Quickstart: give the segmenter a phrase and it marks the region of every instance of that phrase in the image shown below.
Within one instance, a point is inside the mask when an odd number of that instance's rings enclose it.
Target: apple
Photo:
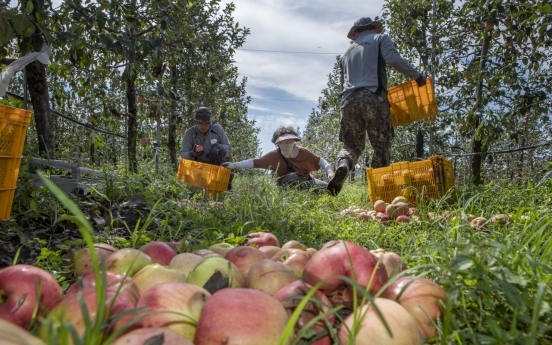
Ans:
[[[135,285],[138,289],[141,295],[148,289],[158,284],[169,282],[178,282],[187,283],[187,277],[180,270],[168,268],[159,264],[151,264],[144,267],[133,276],[133,280]]]
[[[146,98],[142,95],[138,95],[137,100],[138,103],[142,104],[146,103]]]
[[[33,315],[36,307],[37,313],[36,317],[40,317],[48,309],[49,309],[61,300],[63,295],[61,287],[55,278],[48,272],[40,268],[30,265],[19,264],[6,267],[0,270],[0,319],[4,319],[24,328],[28,327],[34,319]]]
[[[142,328],[136,329],[117,338],[111,345],[131,345],[135,344],[148,345],[194,345],[189,339],[165,327],[153,327],[151,328]]]
[[[407,199],[403,196],[399,196],[395,197],[392,201],[392,204],[404,203],[408,204],[408,203]]]
[[[148,139],[146,138],[141,138],[140,140],[140,144],[145,147],[146,146],[148,145]]]
[[[236,247],[231,244],[227,243],[220,243],[212,245],[211,245],[208,249],[218,254],[222,257],[229,251],[234,248]]]
[[[474,229],[479,229],[484,228],[487,222],[487,219],[483,217],[475,217],[470,223],[471,228]]]
[[[299,279],[302,277],[304,268],[310,257],[306,252],[300,249],[283,249],[270,259],[274,261],[280,262],[292,269],[294,273]]]
[[[84,276],[94,272],[93,261],[88,247],[85,247],[78,250],[75,254],[73,258],[73,263],[75,276]],[[102,243],[98,243],[94,245],[98,259],[99,265],[105,264],[105,260],[110,254],[114,253],[117,249],[113,246],[108,244]]]
[[[468,70],[464,70],[463,72],[463,76],[464,78],[468,78],[471,74],[472,73]]]
[[[183,243],[183,241],[171,241],[169,242],[164,242],[167,244],[177,253],[180,253],[183,245],[184,244],[186,245],[187,243]]]
[[[374,206],[373,206],[375,211],[383,213],[385,212],[385,208],[387,207],[387,203],[385,201],[381,200],[377,200],[374,204]]]
[[[506,214],[497,214],[492,217],[491,216],[490,222],[494,224],[504,224],[508,223],[510,219],[508,215]]]
[[[309,292],[313,287],[300,281],[295,281],[281,288],[274,296],[284,307],[290,317],[301,301]],[[313,318],[329,311],[332,307],[331,302],[320,290],[316,290],[310,300],[305,306],[300,315],[295,326],[295,332],[297,333],[309,323]],[[327,330],[327,324],[334,325],[335,321],[335,313],[329,313],[309,328],[318,334]],[[313,342],[308,343],[312,345],[332,345],[331,338],[329,334]]]
[[[277,345],[285,329],[288,319],[288,314],[279,301],[265,293],[257,290],[247,289],[223,289],[218,291],[206,301],[200,316],[194,340],[194,345],[212,345],[229,344],[252,345]]]
[[[100,274],[100,281],[102,282],[101,286],[112,287],[117,289],[122,285],[120,292],[121,294],[125,294],[135,306],[140,296],[140,292],[138,288],[134,283],[133,278],[120,274],[108,271],[102,271]],[[91,273],[81,278],[80,277],[82,290],[88,288],[95,287],[97,284],[94,273]],[[79,290],[79,281],[75,281],[66,291],[65,296],[76,294]]]
[[[277,238],[274,234],[267,232],[257,232],[251,233],[246,235],[246,241],[243,245],[249,246],[253,245],[258,248],[264,246],[275,246],[280,247],[280,244]]]
[[[395,220],[397,223],[408,223],[410,222],[410,218],[406,215],[402,215],[398,216]]]
[[[264,253],[257,248],[246,246],[238,246],[227,253],[224,258],[236,265],[246,280],[251,267],[257,262],[268,258]]]
[[[395,204],[390,204],[386,207],[385,214],[391,219],[395,219],[399,216],[403,215],[407,215],[409,213],[409,209],[408,204],[407,204],[403,202],[399,202]]]
[[[390,278],[407,269],[407,267],[400,256],[393,252],[387,252],[385,249],[379,248],[370,251],[384,266],[388,274],[389,279]]]
[[[73,340],[67,331],[67,324],[71,324],[77,335],[82,336],[85,332],[87,328],[87,319],[93,324],[97,322],[105,323],[105,327],[102,327],[106,335],[117,329],[123,327],[132,320],[133,316],[129,315],[112,322],[107,322],[108,319],[123,313],[129,312],[135,308],[133,303],[126,295],[117,293],[117,288],[111,287],[106,287],[106,296],[105,303],[102,307],[103,318],[97,321],[98,307],[99,304],[95,287],[88,287],[77,293],[69,295],[62,299],[60,303],[55,306],[46,317],[45,322],[42,322],[39,329],[39,337],[44,340],[51,339],[57,339],[57,344],[64,343],[63,334],[68,335],[68,344],[73,344]],[[86,308],[81,307],[82,302]]]
[[[196,145],[195,147],[195,151],[199,153],[204,151],[202,150],[204,149],[202,145]]]
[[[220,289],[229,287],[238,288],[246,287],[245,279],[237,266],[229,261],[221,257],[211,257],[198,264],[190,274],[187,282],[203,287],[212,294]]]
[[[126,274],[131,277],[141,269],[147,265],[154,263],[151,257],[145,253],[137,249],[131,248],[126,248],[115,251],[106,258],[106,266],[107,270],[116,273],[122,274]]]
[[[0,344],[5,345],[47,345],[46,343],[26,330],[6,320],[0,319]]]
[[[307,248],[307,250],[305,252],[311,257],[319,251],[314,248]]]
[[[485,24],[485,29],[486,31],[490,31],[493,30],[494,26],[494,23],[491,21],[486,21]]]
[[[340,326],[337,333],[339,344],[344,345],[352,344],[357,345],[420,345],[424,344],[424,340],[415,320],[398,302],[384,298],[375,298],[374,305],[378,308],[386,322],[392,334],[389,333],[372,304],[368,303],[360,308],[359,313],[350,315],[344,319],[344,323]],[[358,322],[354,341],[351,337],[350,330],[355,329],[353,325]]]
[[[417,323],[424,337],[432,337],[436,336],[437,332],[434,325],[441,314],[441,308],[440,304],[446,300],[446,291],[436,283],[428,279],[419,277],[409,276],[403,276],[394,281],[387,290],[387,298],[396,301],[412,315]],[[396,299],[400,295],[399,300]]]
[[[138,249],[150,256],[153,261],[162,265],[168,265],[172,259],[177,253],[170,245],[164,242],[153,241],[146,244]]]
[[[256,263],[250,268],[246,283],[247,287],[263,291],[272,296],[284,286],[290,283],[298,280],[298,278],[290,268],[280,262],[273,261],[269,259],[265,259]]]
[[[499,38],[500,36],[500,31],[496,30],[495,30],[492,35],[493,38]]]
[[[265,246],[258,248],[261,251],[269,258],[271,258],[282,249],[282,248],[274,246]]]
[[[510,28],[512,26],[513,22],[511,18],[506,18],[504,22],[504,25],[508,28]]]
[[[513,46],[514,41],[512,37],[507,37],[506,40],[505,45],[508,46]]]
[[[306,250],[308,247],[305,245],[296,240],[291,240],[283,244],[282,247],[282,249],[299,249]]]
[[[459,129],[463,132],[467,130],[468,128],[466,124],[462,123],[463,124],[459,124]]]
[[[156,285],[144,292],[137,304],[137,308],[144,307],[149,307],[140,313],[140,315],[147,315],[136,323],[138,327],[166,327],[187,338],[193,340],[199,318],[204,304],[210,298],[211,294],[206,290],[194,284],[173,282],[174,283],[164,283]]]
[[[343,310],[339,313],[345,316],[352,311],[353,307],[354,290],[353,286],[338,276],[345,276],[354,279],[360,286],[365,287],[368,292],[374,297],[388,281],[388,275],[385,267],[379,263],[377,257],[364,248],[348,241],[332,241],[332,244],[316,253],[306,264],[303,274],[303,281],[313,286],[321,282],[320,290],[328,297],[334,306],[343,305]],[[357,290],[357,297],[363,299],[363,294]]]
[[[169,268],[173,269],[177,269],[181,271],[187,278],[193,270],[197,265],[206,259],[196,254],[190,253],[182,253],[176,255],[169,264]]]
[[[212,257],[222,257],[221,255],[209,249],[199,249],[192,252],[195,254],[201,256],[205,258]]]

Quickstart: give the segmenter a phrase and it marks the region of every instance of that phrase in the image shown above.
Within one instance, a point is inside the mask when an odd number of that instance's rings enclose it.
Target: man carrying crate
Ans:
[[[338,167],[333,178],[328,185],[329,193],[335,196],[340,192],[349,172],[356,164],[365,147],[366,133],[374,150],[371,165],[373,169],[390,165],[390,154],[391,142],[394,136],[394,131],[391,120],[387,98],[387,80],[386,65],[389,65],[409,78],[415,79],[419,86],[425,85],[426,81],[422,74],[403,58],[399,54],[389,36],[382,34],[383,28],[381,23],[373,21],[368,17],[362,17],[356,21],[346,37],[354,41],[341,58],[341,114],[339,139],[343,143],[343,147],[338,156]]]

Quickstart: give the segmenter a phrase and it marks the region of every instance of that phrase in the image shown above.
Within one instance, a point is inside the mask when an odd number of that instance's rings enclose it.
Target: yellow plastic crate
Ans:
[[[209,198],[216,198],[216,196],[222,192],[227,190],[230,177],[230,169],[219,166],[196,161],[184,159],[181,159],[180,162],[177,177],[184,182],[192,186],[198,187],[206,190],[206,196]]]
[[[15,188],[11,188],[9,189],[0,189],[0,220],[6,220],[10,219],[10,217],[12,206],[14,195]]]
[[[21,157],[0,156],[0,189],[15,188],[19,172]]]
[[[32,113],[26,110],[0,105],[0,156],[21,156],[24,144],[27,128],[28,128]]]
[[[419,87],[416,81],[412,80],[388,89],[388,100],[390,104],[390,113],[393,127],[395,127],[436,116],[439,112],[433,88],[432,78],[427,78],[425,86]]]
[[[378,200],[382,200],[390,204],[396,196],[405,196],[410,204],[416,204],[420,197],[436,199],[441,197],[447,193],[447,191],[455,186],[454,174],[452,162],[447,160],[442,156],[434,156],[427,160],[416,162],[401,162],[392,164],[388,167],[374,169],[370,168],[366,168],[366,176],[370,197],[370,201],[372,205]]]

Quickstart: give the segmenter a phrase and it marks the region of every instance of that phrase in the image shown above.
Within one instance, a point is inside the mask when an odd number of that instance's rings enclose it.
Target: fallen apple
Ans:
[[[250,233],[245,236],[246,240],[244,245],[249,246],[254,246],[258,248],[264,246],[275,246],[280,247],[280,244],[277,238],[274,234],[267,232],[256,232],[254,233]]]
[[[119,293],[125,294],[135,306],[140,296],[140,292],[138,288],[134,283],[133,278],[120,274],[108,271],[104,271],[100,273],[100,281],[102,286],[109,287],[113,287],[115,290],[121,287]],[[94,273],[90,273],[74,283],[68,288],[65,294],[66,297],[70,295],[75,294],[79,291],[79,285],[81,286],[81,290],[88,288],[96,287],[97,283],[96,278]]]
[[[306,250],[308,247],[296,240],[291,240],[283,244],[282,247],[282,249],[299,249]]]
[[[217,244],[211,245],[208,249],[218,254],[222,257],[224,257],[228,251],[229,251],[235,247],[231,244],[227,243],[219,243]]]
[[[142,328],[136,329],[117,338],[111,345],[134,345],[132,344],[141,345],[194,345],[191,340],[165,327],[153,327],[151,328]]]
[[[73,264],[75,276],[84,276],[94,272],[93,261],[88,247],[85,247],[78,250],[75,254],[73,258]],[[113,246],[108,244],[100,243],[94,244],[94,245],[100,266],[105,265],[105,261],[108,256],[118,250]]]
[[[442,311],[441,305],[446,299],[446,291],[436,283],[428,279],[419,277],[409,276],[403,276],[394,281],[387,290],[387,299],[395,300],[413,316],[419,327],[424,337],[433,337],[438,333],[434,326],[440,316]]]
[[[187,278],[189,275],[197,265],[206,259],[196,254],[190,253],[182,253],[176,255],[169,264],[169,268],[176,269],[180,270]]]
[[[245,279],[237,266],[224,258],[218,257],[211,257],[198,264],[190,274],[188,278],[188,282],[202,287],[212,294],[221,289],[230,287],[237,288],[242,288],[246,286]]]
[[[23,328],[16,325],[6,320],[0,319],[0,344],[5,345],[47,345],[46,343]]]
[[[509,222],[510,218],[507,214],[497,214],[492,217],[491,216],[490,222],[494,224],[506,224]]]
[[[384,266],[388,274],[389,279],[390,278],[407,269],[407,267],[400,256],[393,252],[387,252],[385,249],[380,248],[373,250],[369,250]]]
[[[278,345],[288,321],[288,314],[280,302],[271,296],[261,291],[245,288],[247,289],[223,289],[218,291],[206,301],[200,316],[194,340],[194,345],[215,345],[228,344],[251,345]]]
[[[374,210],[381,213],[384,213],[387,206],[387,204],[385,201],[381,200],[377,200],[374,204]]]
[[[290,268],[280,262],[273,261],[269,259],[264,259],[251,266],[246,282],[246,287],[266,292],[272,296],[284,286],[299,279]]]
[[[246,246],[238,246],[227,253],[224,258],[233,263],[237,266],[241,273],[242,273],[243,277],[247,279],[248,273],[251,267],[257,262],[268,258],[264,253],[257,248]]]
[[[156,263],[163,265],[168,266],[173,257],[177,255],[177,252],[168,244],[164,242],[153,241],[146,244],[138,249],[150,256],[152,260]]]
[[[147,265],[154,263],[150,256],[143,252],[137,249],[129,248],[125,248],[116,251],[108,256],[106,259],[106,266],[107,270],[116,273],[122,274],[126,274],[131,277],[141,269]]]
[[[200,249],[196,250],[192,253],[201,256],[205,258],[212,257],[221,257],[221,255],[209,249]]]
[[[18,264],[0,269],[0,318],[11,322],[21,327],[26,328],[31,324],[35,310],[37,308],[37,317],[44,315],[47,310],[62,300],[62,290],[56,279],[48,272],[40,268],[30,265]]]
[[[271,258],[282,249],[282,248],[274,246],[265,246],[258,248],[261,252],[265,253],[265,255],[269,258]]]
[[[299,280],[302,277],[304,268],[310,257],[306,252],[300,249],[283,249],[270,259],[274,261],[280,262],[292,269],[292,270]]]
[[[361,307],[358,313],[352,314],[345,318],[343,323],[338,330],[338,340],[340,345],[347,345],[351,344],[358,345],[420,345],[424,344],[424,340],[415,320],[399,303],[385,298],[376,298],[373,303],[379,310],[389,328],[389,332],[372,304],[368,303]],[[352,337],[350,330],[356,329],[356,334]],[[357,326],[353,326],[356,322]]]
[[[133,280],[135,285],[138,289],[141,295],[147,290],[152,287],[161,283],[176,282],[187,283],[187,277],[180,270],[168,268],[162,265],[158,264],[151,264],[144,267],[133,276]]]

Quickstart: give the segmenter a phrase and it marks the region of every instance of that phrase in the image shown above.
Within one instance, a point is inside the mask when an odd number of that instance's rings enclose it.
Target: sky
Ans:
[[[274,149],[271,139],[273,132],[281,125],[298,127],[303,130],[313,108],[316,108],[321,91],[325,88],[337,55],[340,55],[348,48],[350,40],[345,36],[358,18],[368,16],[372,18],[381,14],[383,0],[366,1],[340,0],[318,0],[314,1],[288,0],[221,0],[221,8],[232,1],[236,7],[233,17],[240,26],[249,28],[251,32],[242,48],[238,50],[235,56],[235,62],[241,77],[247,77],[246,92],[252,98],[248,112],[248,119],[256,121],[256,126],[260,128],[259,140],[262,153],[266,153]]]

